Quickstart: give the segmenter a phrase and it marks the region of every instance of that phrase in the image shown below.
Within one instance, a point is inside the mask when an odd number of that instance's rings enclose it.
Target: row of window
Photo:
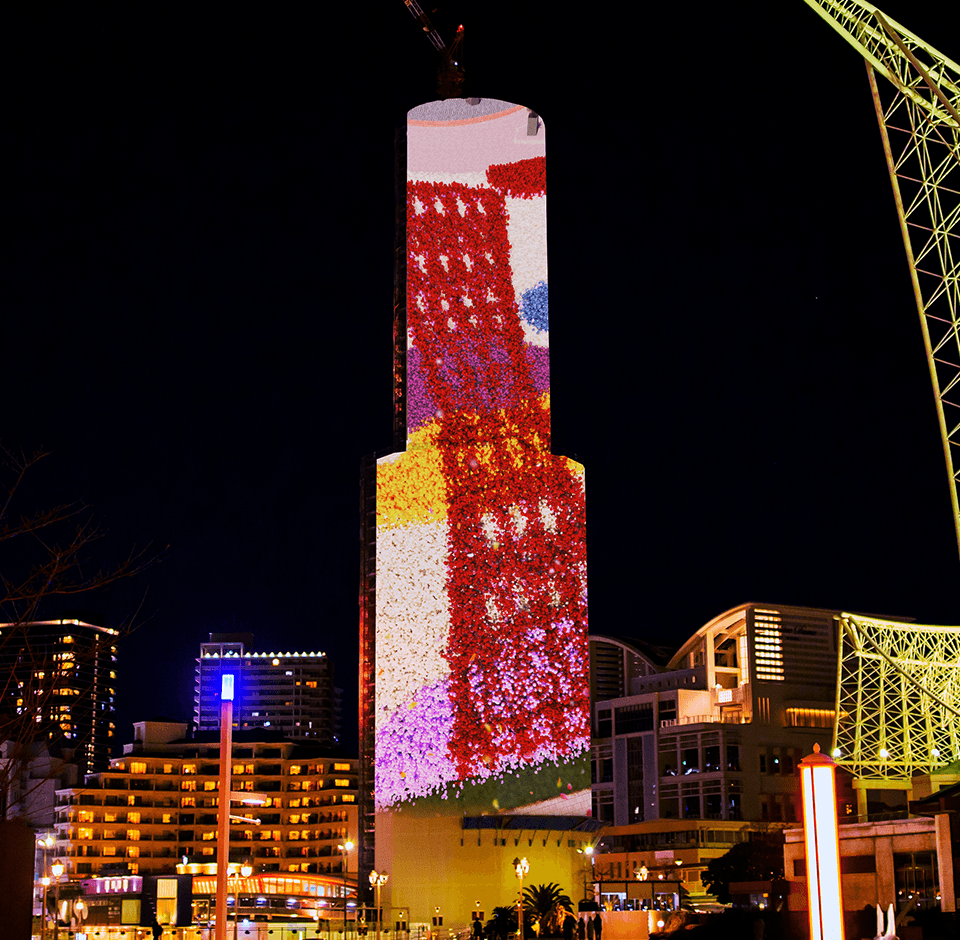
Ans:
[[[145,761],[131,760],[129,764],[129,773],[134,774],[168,774],[197,775],[199,766],[199,775],[219,777],[219,765],[199,765],[191,763],[185,763],[179,766],[173,763],[161,763],[149,764]],[[275,775],[284,773],[281,765],[260,766],[258,770],[253,762],[232,764],[231,775]],[[290,775],[324,775],[329,772],[326,764],[292,764],[285,771]],[[348,762],[333,762],[331,772],[356,772],[355,768]],[[114,765],[114,769],[122,771],[128,768],[122,762]]]

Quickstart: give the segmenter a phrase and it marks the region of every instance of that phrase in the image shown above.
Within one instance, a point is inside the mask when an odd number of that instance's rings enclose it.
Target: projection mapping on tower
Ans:
[[[407,124],[405,450],[378,459],[376,473],[375,803],[377,812],[415,804],[458,813],[468,805],[502,810],[533,805],[546,814],[582,813],[588,802],[590,740],[584,467],[550,451],[549,323],[547,282],[544,125],[526,108],[500,101],[452,99],[420,106],[409,113]]]

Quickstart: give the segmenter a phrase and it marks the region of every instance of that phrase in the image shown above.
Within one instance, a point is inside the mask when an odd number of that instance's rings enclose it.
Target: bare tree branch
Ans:
[[[71,658],[51,657],[48,647],[31,640],[30,624],[61,618],[66,600],[97,592],[121,580],[136,577],[161,560],[164,553],[134,547],[118,560],[109,560],[104,531],[94,523],[90,508],[82,503],[61,503],[45,508],[19,509],[17,504],[32,470],[51,454],[41,449],[32,453],[0,445],[0,658],[19,665],[0,674],[0,742],[3,746],[3,757],[0,761],[0,797],[13,793],[12,783],[24,784],[24,773],[38,753],[38,746],[56,740],[62,732],[55,715],[69,713],[69,706],[93,691],[78,680],[86,672],[79,647]],[[43,781],[17,788],[20,797],[41,785]],[[133,629],[133,617],[120,626],[123,634]],[[79,749],[87,742],[75,739],[68,746]]]

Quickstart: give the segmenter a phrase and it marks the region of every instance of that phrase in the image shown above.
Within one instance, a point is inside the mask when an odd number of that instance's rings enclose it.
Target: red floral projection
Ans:
[[[551,455],[549,411],[536,395],[525,349],[511,275],[504,192],[455,184],[412,182],[408,189],[408,324],[423,365],[425,382],[436,405],[443,471],[447,484],[449,534],[447,568],[450,626],[446,658],[450,667],[450,694],[454,717],[450,754],[462,779],[479,771],[537,761],[542,755],[578,753],[589,740],[589,687],[586,614],[586,548],[583,480],[564,457]],[[505,167],[490,167],[489,178],[512,192],[542,190],[542,158]]]

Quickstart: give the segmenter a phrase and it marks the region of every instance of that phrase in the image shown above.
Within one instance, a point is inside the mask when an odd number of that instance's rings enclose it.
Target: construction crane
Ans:
[[[462,97],[465,75],[461,61],[464,30],[462,25],[458,26],[454,39],[449,46],[444,42],[427,15],[415,0],[404,0],[406,7],[420,24],[434,48],[440,53],[441,62],[437,75],[437,93],[441,99]]]
[[[960,302],[958,223],[960,219],[960,66],[875,7],[864,0],[804,0],[864,57],[905,247],[935,399],[949,481],[955,529],[960,548],[960,504],[956,490],[960,470]],[[875,77],[878,73],[887,80],[882,97]],[[893,96],[884,104],[891,85]]]
[[[960,444],[960,302],[958,223],[960,219],[960,66],[865,0],[804,0],[864,58],[901,230],[932,383],[948,474],[955,529],[960,547],[960,512],[957,491]],[[907,786],[913,773],[929,772],[960,755],[960,627],[928,626],[844,614],[840,619],[838,691],[834,729],[834,757],[859,778]],[[858,790],[858,810],[866,813],[865,790]],[[884,77],[882,96],[876,75]]]

